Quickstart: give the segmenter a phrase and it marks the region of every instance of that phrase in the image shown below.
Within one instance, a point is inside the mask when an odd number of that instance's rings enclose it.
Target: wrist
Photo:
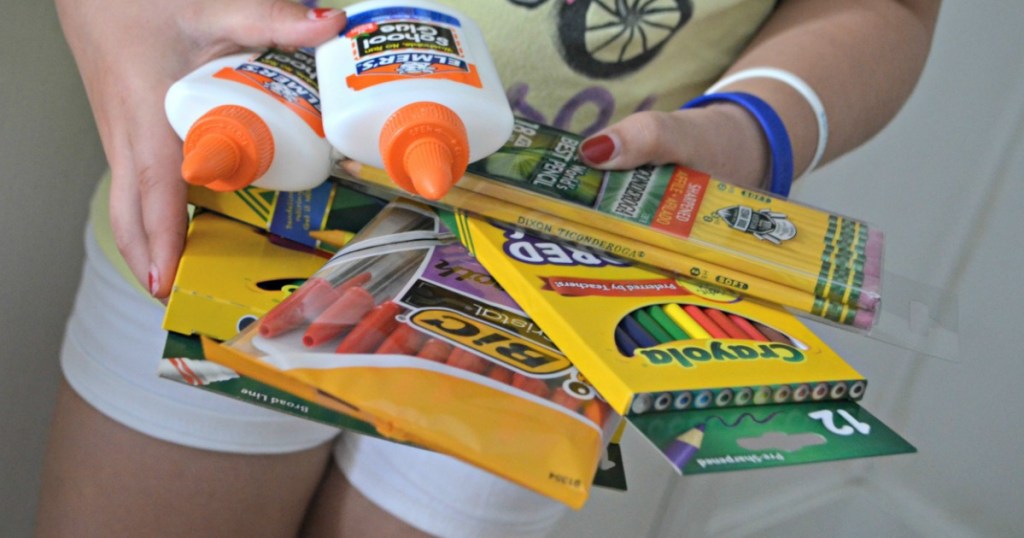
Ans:
[[[740,186],[769,190],[771,150],[758,121],[744,108],[734,103],[724,101],[711,103],[702,107],[678,111],[674,114],[685,114],[693,122],[695,135],[692,140],[695,146],[691,166],[726,182]]]
[[[755,95],[739,92],[724,92],[726,93],[705,94],[686,103],[680,108],[687,109],[705,107],[714,103],[731,103],[740,107],[756,120],[760,127],[768,149],[769,159],[770,192],[783,197],[788,196],[793,179],[793,153],[789,135],[780,117],[768,103]]]

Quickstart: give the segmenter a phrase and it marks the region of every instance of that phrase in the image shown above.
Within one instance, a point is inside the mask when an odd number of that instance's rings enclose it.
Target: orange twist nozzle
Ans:
[[[184,157],[181,170],[182,177],[190,184],[201,185],[216,191],[231,191],[244,188],[266,173],[273,159],[274,151],[274,141],[268,126],[258,115],[246,108],[234,105],[214,107],[195,122],[185,137],[183,148]]]
[[[394,182],[403,189],[431,200],[436,200],[444,196],[467,169],[469,157],[469,144],[465,126],[457,114],[447,107],[435,102],[422,101],[409,104],[395,111],[385,122],[379,138],[379,147],[385,169]]]

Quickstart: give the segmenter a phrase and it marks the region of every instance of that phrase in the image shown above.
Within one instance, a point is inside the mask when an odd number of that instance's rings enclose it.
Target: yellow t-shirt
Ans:
[[[671,0],[623,1],[601,0],[449,0],[440,2],[461,11],[480,26],[515,113],[527,119],[585,135],[589,135],[637,110],[673,110],[712,84],[734,60],[774,8],[775,0]],[[102,181],[93,201],[91,217],[100,246],[125,275],[135,281],[115,247],[108,214],[109,173]],[[321,5],[340,8],[356,3],[343,0],[328,0]]]

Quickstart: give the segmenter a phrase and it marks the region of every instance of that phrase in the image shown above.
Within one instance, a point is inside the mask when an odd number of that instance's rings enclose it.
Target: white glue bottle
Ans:
[[[338,37],[319,46],[316,51],[326,137],[339,152],[356,161],[385,169],[394,182],[406,190],[433,200],[441,198],[464,173],[468,163],[484,158],[499,149],[512,133],[513,115],[500,80],[477,24],[458,11],[426,0],[369,0],[346,7],[347,24]]]
[[[183,140],[182,176],[189,184],[202,185],[215,191],[232,191],[251,185],[273,190],[298,191],[311,189],[319,185],[329,176],[331,164],[331,146],[324,136],[313,50],[306,49],[293,52],[270,50],[264,52],[235,54],[208,63],[173,84],[166,95],[165,110],[172,127]]]

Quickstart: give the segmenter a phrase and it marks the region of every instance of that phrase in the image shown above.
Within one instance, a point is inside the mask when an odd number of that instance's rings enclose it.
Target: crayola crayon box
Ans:
[[[275,243],[269,234],[250,225],[209,212],[198,212],[191,221],[184,249],[163,320],[163,329],[187,335],[198,334],[222,340],[233,337],[243,328],[263,315],[286,297],[325,263],[327,255],[308,248],[300,250]]]
[[[783,306],[797,313],[866,334],[874,325],[879,315],[884,236],[880,230],[859,220],[815,208],[754,189],[737,187],[698,171],[672,165],[644,166],[633,170],[605,171],[589,168],[577,157],[581,136],[519,118],[505,147],[472,165],[446,196],[433,203],[440,207],[465,210],[595,248],[645,264],[688,274],[693,278]],[[358,187],[378,193],[398,190],[384,171],[354,161],[340,161],[336,174]]]
[[[621,420],[572,364],[470,254],[430,207],[400,201],[391,203],[345,247],[280,304],[222,346],[209,342],[203,347],[207,359],[247,377],[326,406],[372,425],[378,435],[454,456],[578,509],[584,503],[608,442]]]
[[[624,261],[611,255],[458,212],[452,217],[463,240],[480,261],[574,364],[615,410],[627,416],[661,411],[862,398],[867,381],[788,311],[718,287]]]
[[[231,192],[218,192],[199,186],[190,186],[188,192],[189,203],[251,225],[304,246],[317,248],[333,253],[357,232],[385,205],[384,201],[341,185],[334,181],[326,181],[318,187],[304,191],[292,192],[269,190],[251,186]]]

